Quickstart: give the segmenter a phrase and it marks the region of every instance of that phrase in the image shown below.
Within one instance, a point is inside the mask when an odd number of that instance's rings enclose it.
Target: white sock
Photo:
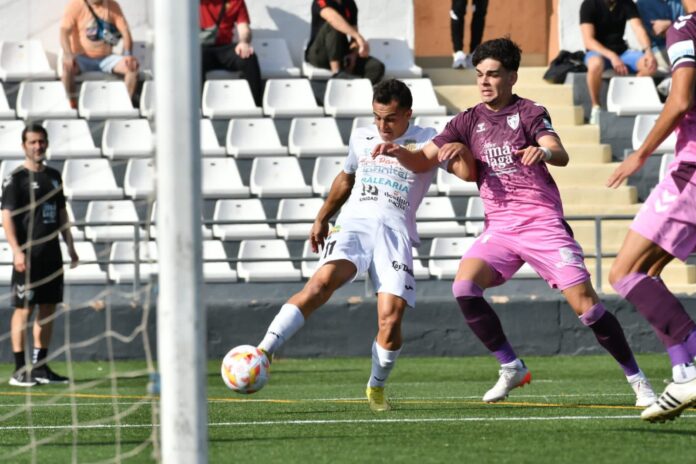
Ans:
[[[672,370],[674,382],[679,383],[683,383],[688,382],[696,378],[696,367],[692,364],[678,364],[680,365],[673,366]]]
[[[286,303],[282,307],[274,319],[269,326],[266,334],[258,347],[272,355],[278,349],[304,325],[305,319],[298,307],[294,305]]]
[[[641,371],[643,370],[639,370],[639,372],[635,374],[630,376],[626,376],[627,380],[629,384],[633,384],[639,381],[646,379],[645,374]]]
[[[396,360],[400,353],[401,349],[390,351],[383,348],[375,341],[373,341],[372,350],[372,366],[370,378],[368,382],[368,387],[384,387],[384,386],[389,375],[394,366]]]
[[[522,361],[518,358],[513,361],[509,362],[510,363],[501,364],[501,367],[505,368],[509,368],[520,369],[523,367]]]

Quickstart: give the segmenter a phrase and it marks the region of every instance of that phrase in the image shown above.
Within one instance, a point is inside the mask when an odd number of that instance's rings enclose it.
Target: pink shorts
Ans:
[[[564,220],[556,218],[536,220],[533,224],[517,227],[513,230],[500,228],[488,229],[479,237],[462,258],[477,258],[483,260],[497,272],[498,276],[492,286],[501,285],[511,278],[526,261],[552,288],[563,290],[586,281],[591,278],[584,264],[584,254],[579,244],[574,240],[571,229]]]
[[[696,164],[681,162],[677,159],[670,165],[667,173],[663,179],[653,190],[632,223],[631,229],[659,246],[672,255],[684,261],[690,254],[696,250]]]

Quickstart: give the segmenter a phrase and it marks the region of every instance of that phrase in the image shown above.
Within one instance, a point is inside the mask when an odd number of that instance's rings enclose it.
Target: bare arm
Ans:
[[[252,32],[250,27],[248,23],[237,23],[237,30],[239,34],[239,41],[236,46],[235,49],[236,54],[242,58],[246,59],[253,55],[254,50],[251,44],[252,38]]]
[[[138,60],[132,55],[133,49],[133,42],[129,27],[124,17],[119,15],[114,23],[122,36],[123,44],[123,53],[125,55],[125,63],[128,70],[135,71],[138,69]]]
[[[325,7],[320,12],[320,16],[333,28],[344,34],[348,35],[357,42],[360,57],[366,57],[369,55],[369,46],[367,41],[362,36],[355,27],[350,24],[334,9],[330,7]]]
[[[421,149],[413,152],[395,143],[383,143],[376,145],[371,154],[373,159],[380,155],[395,157],[404,167],[415,173],[428,171],[438,164],[438,156],[439,148],[432,142],[430,142]]]
[[[79,258],[74,247],[74,242],[70,227],[68,213],[67,215],[67,210],[64,208],[59,211],[59,221],[61,233],[66,244],[68,248],[68,250],[71,260],[71,267],[75,267],[77,264]]]
[[[645,65],[651,74],[655,72],[657,68],[657,61],[652,51],[651,40],[640,18],[632,18],[629,22],[641,46],[644,53],[643,57],[640,59],[644,60]]]
[[[15,226],[12,217],[12,211],[8,209],[2,209],[2,222],[8,244],[12,250],[13,254],[14,267],[19,272],[23,272],[26,270],[25,255],[18,242]]]
[[[472,182],[477,181],[477,168],[475,160],[468,147],[460,143],[450,143],[442,146],[438,157],[441,159],[449,159],[451,160],[448,166],[448,171],[465,181]]]
[[[594,24],[588,23],[581,23],[580,28],[584,45],[587,50],[594,51],[611,60],[612,58],[617,57],[616,53],[606,47],[595,38],[595,28]]]
[[[682,67],[672,72],[672,87],[664,107],[655,124],[639,148],[625,159],[609,178],[607,182],[608,187],[616,188],[622,184],[625,179],[639,170],[654,151],[674,130],[689,110],[693,107],[694,91],[694,85],[696,85],[696,68],[688,68]]]
[[[323,247],[324,241],[328,234],[328,221],[334,216],[349,197],[355,181],[355,175],[346,173],[345,171],[341,171],[336,177],[332,184],[327,198],[320,209],[312,226],[310,233],[310,240],[313,252],[317,253],[320,247]]]

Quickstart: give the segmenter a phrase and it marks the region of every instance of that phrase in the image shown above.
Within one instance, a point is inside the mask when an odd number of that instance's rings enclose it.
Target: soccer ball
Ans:
[[[268,380],[270,372],[270,363],[267,357],[259,348],[249,345],[241,345],[234,348],[227,353],[222,361],[221,370],[221,375],[226,385],[235,392],[243,394],[250,394],[258,391],[265,385]]]

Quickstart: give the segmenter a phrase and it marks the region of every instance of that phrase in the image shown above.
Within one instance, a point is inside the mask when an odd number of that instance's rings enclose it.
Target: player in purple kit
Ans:
[[[499,381],[482,397],[487,403],[505,399],[511,390],[531,381],[531,374],[507,340],[498,316],[482,296],[485,289],[503,284],[526,262],[552,287],[560,289],[583,324],[591,329],[599,342],[620,364],[637,397],[636,406],[648,406],[656,400],[651,386],[637,364],[616,318],[603,307],[592,286],[584,262],[583,252],[565,221],[559,191],[545,164],[564,166],[568,163],[568,156],[552,126],[549,115],[543,106],[513,94],[521,55],[519,47],[508,38],[486,41],[475,50],[473,57],[482,103],[457,115],[434,140],[419,151],[411,152],[393,144],[382,144],[374,149],[372,154],[385,153],[394,156],[406,167],[415,172],[428,169],[440,161],[474,158],[478,169],[465,180],[476,180],[486,212],[485,229],[462,258],[452,289],[466,321],[473,332],[495,356],[501,364]]]
[[[644,410],[640,417],[651,422],[660,422],[677,417],[683,410],[696,403],[696,324],[689,316],[680,302],[659,278],[665,266],[676,257],[684,261],[696,248],[696,109],[694,105],[696,78],[696,16],[691,14],[680,17],[667,31],[667,49],[672,71],[672,88],[663,110],[643,144],[625,159],[608,180],[607,186],[618,187],[628,177],[638,171],[656,148],[675,129],[677,133],[676,156],[665,177],[653,190],[634,220],[610,272],[610,281],[618,293],[632,303],[651,325],[668,351],[673,371],[673,379],[654,405]],[[696,0],[683,0],[685,11],[696,12]]]

